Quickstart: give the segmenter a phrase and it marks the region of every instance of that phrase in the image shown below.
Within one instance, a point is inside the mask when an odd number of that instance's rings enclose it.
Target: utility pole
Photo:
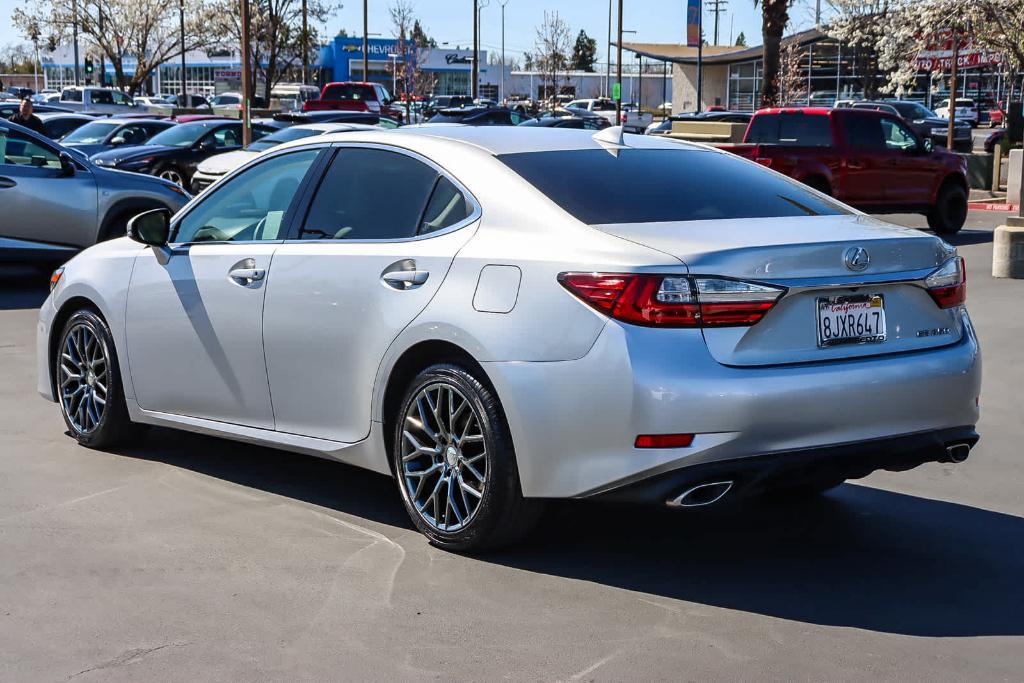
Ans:
[[[714,29],[713,31],[714,45],[719,45],[719,16],[726,11],[726,5],[728,4],[728,0],[708,0],[711,7],[709,11],[714,13]]]
[[[368,65],[368,0],[363,0],[363,73],[363,78],[364,82],[369,82]]]
[[[612,22],[613,11],[612,0],[609,0],[608,11],[608,24],[607,33],[606,56],[606,69],[605,96],[611,98],[611,66]]]
[[[78,32],[78,7],[77,0],[72,0],[73,18],[72,16],[73,39],[74,74],[74,81],[76,86],[79,86],[81,78],[80,74]]]
[[[240,22],[241,34],[241,47],[242,57],[241,61],[242,91],[242,136],[243,146],[248,146],[251,142],[250,113],[250,105],[252,94],[252,85],[250,67],[250,31],[249,0],[241,0],[241,18]]]
[[[702,87],[703,75],[702,71],[703,35],[702,23],[703,7],[703,0],[698,0],[698,47],[697,70],[696,111],[699,114],[702,110]]]
[[[101,87],[105,87],[105,59],[104,52],[100,50],[99,55],[100,59],[99,78],[99,83]],[[100,34],[104,34],[104,18],[102,4],[97,7],[98,11],[98,24]]]
[[[958,78],[959,37],[955,28],[952,32],[952,52],[951,75],[949,105],[947,109],[948,113],[947,142],[946,146],[947,150],[954,150],[954,135]]]
[[[500,103],[505,104],[505,92],[504,79],[506,67],[505,44],[505,8],[510,0],[502,0],[501,5],[501,69],[500,92]]]
[[[302,53],[302,85],[308,85],[309,81],[309,56],[308,33],[308,13],[307,0],[302,0],[302,4],[301,8],[302,14],[302,39],[301,43]]]
[[[472,74],[471,95],[475,101],[478,97],[479,65],[479,25],[478,21],[479,11],[478,0],[473,0],[473,53]]]
[[[623,15],[623,0],[618,0],[618,6],[617,29],[618,37],[617,44],[616,85],[613,91],[613,96],[617,90],[616,105],[616,125],[622,125],[622,105],[621,100],[622,78],[622,37]]]
[[[184,16],[185,0],[179,0],[180,37],[181,57],[181,85],[179,106],[184,108],[189,106],[186,84],[186,66],[185,43],[185,25]]]

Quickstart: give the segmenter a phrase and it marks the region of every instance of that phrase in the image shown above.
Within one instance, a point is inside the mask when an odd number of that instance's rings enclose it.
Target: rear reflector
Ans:
[[[925,285],[929,294],[940,308],[946,309],[964,304],[966,300],[966,270],[964,261],[962,257],[958,256],[947,261],[926,279]]]
[[[668,434],[666,435],[640,435],[636,437],[635,444],[635,448],[681,448],[691,446],[694,439],[694,434]]]
[[[759,322],[785,292],[783,288],[717,277],[616,273],[562,273],[557,278],[565,288],[590,306],[620,321],[651,327],[687,327],[692,328],[738,326],[749,326]]]

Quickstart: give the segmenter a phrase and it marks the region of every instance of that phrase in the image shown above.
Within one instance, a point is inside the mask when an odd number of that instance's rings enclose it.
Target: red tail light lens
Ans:
[[[694,434],[665,434],[661,435],[637,435],[634,446],[639,449],[646,448],[683,448],[691,446],[695,436]]]
[[[926,279],[925,285],[929,294],[940,308],[946,309],[964,304],[966,300],[966,272],[965,263],[962,257],[957,256],[947,261]]]
[[[651,327],[707,327],[750,326],[760,321],[786,290],[781,288],[722,278],[672,275],[587,273],[562,273],[558,279],[564,287],[587,304],[620,321]]]

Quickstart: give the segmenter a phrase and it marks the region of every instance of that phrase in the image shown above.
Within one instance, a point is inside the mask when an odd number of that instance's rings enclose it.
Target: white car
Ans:
[[[590,98],[570,101],[565,107],[581,109],[606,118],[614,126],[621,122],[616,122],[616,106],[613,100],[606,98]],[[631,106],[624,104],[621,109],[623,119],[621,123],[625,131],[643,134],[647,128],[653,121],[653,115],[647,112],[642,112]]]
[[[251,143],[246,148],[209,157],[199,164],[193,176],[191,187],[192,192],[198,194],[227,174],[263,152],[279,144],[328,133],[372,129],[372,125],[325,122],[326,123],[301,124],[282,129]]]
[[[957,98],[955,105],[956,109],[955,120],[967,122],[973,127],[978,125],[979,119],[979,114],[978,107],[975,101],[971,99]],[[944,119],[950,119],[949,113],[950,101],[947,99],[941,102],[938,108],[934,110],[937,116]]]
[[[173,104],[162,97],[156,96],[137,96],[133,98],[136,104],[151,109],[173,109]]]
[[[964,265],[954,248],[932,235],[879,222],[775,172],[726,152],[647,136],[622,136],[620,127],[596,132],[566,129],[452,126],[344,132],[287,142],[249,161],[172,216],[162,209],[133,218],[128,235],[88,249],[55,273],[37,325],[38,391],[58,404],[70,434],[86,447],[101,448],[136,437],[134,424],[164,425],[329,458],[392,476],[412,521],[435,545],[463,551],[506,543],[529,531],[549,498],[613,499],[689,508],[777,489],[804,496],[881,468],[900,470],[935,461],[961,462],[977,440],[981,370],[979,346],[966,310]]]

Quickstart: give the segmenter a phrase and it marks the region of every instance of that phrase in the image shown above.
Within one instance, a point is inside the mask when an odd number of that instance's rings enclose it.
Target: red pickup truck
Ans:
[[[862,210],[875,213],[912,212],[926,215],[930,228],[941,234],[955,234],[963,225],[967,216],[968,189],[965,158],[941,149],[933,149],[931,141],[922,139],[898,117],[879,111],[856,109],[774,108],[759,111],[751,118],[743,143],[719,147],[762,164]]]
[[[370,82],[333,82],[324,85],[319,99],[304,102],[302,111],[315,111],[334,110],[368,112],[390,117],[402,121],[402,109],[391,105],[395,101],[385,88],[379,84]]]

